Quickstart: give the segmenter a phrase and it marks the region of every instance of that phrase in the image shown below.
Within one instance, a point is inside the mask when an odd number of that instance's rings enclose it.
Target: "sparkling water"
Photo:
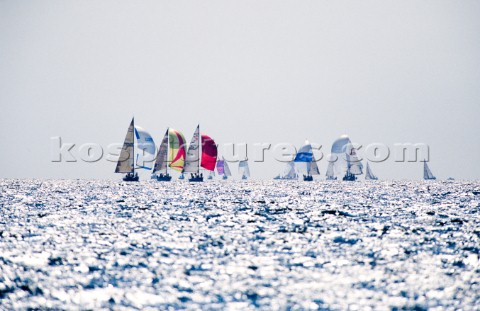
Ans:
[[[136,184],[113,181],[63,180],[0,180],[0,309],[56,308],[65,309],[133,308],[144,309],[326,309],[336,310],[395,309],[449,309],[478,310],[480,303],[480,182],[440,182],[374,181],[370,182],[282,181],[210,181],[202,183],[143,181]]]

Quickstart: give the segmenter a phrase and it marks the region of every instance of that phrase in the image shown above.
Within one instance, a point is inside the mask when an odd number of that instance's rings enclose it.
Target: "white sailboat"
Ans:
[[[231,173],[230,169],[228,165],[228,164],[222,156],[222,160],[218,160],[217,164],[216,165],[217,171],[219,175],[223,175],[223,179],[226,180],[230,177],[232,176]]]
[[[232,176],[229,166],[227,161],[226,161],[222,158],[224,162],[224,172],[223,179],[225,180]]]
[[[332,144],[331,155],[335,160],[333,165],[334,175],[336,177],[343,177],[342,179],[345,181],[354,181],[358,178],[355,176],[363,174],[363,166],[356,155],[356,151],[347,135],[343,135],[339,138]],[[329,176],[328,174],[332,172],[327,172],[327,180]]]
[[[326,180],[337,180],[337,177],[335,176],[334,169],[334,162],[329,162],[328,165],[326,173]]]
[[[158,181],[170,181],[172,177],[168,172],[168,167],[174,170],[178,171],[182,171],[184,166],[185,156],[185,146],[186,142],[184,137],[182,133],[172,128],[168,128],[165,134],[156,157],[154,168],[152,172],[152,179],[156,179]]]
[[[191,178],[189,178],[189,182],[203,182],[203,173],[200,173],[200,166],[205,169],[209,171],[214,171],[217,157],[217,146],[212,138],[204,134],[200,136],[199,125],[198,125],[195,131],[193,136],[185,158],[185,164],[182,173],[191,173]],[[200,137],[201,138],[201,142],[202,150],[200,154]]]
[[[369,165],[369,161],[368,163],[367,161],[366,170],[365,180],[378,180],[378,177],[374,175]]]
[[[248,164],[248,160],[243,160],[239,162],[239,172],[242,176],[242,179],[245,180],[249,178],[250,178],[250,173]]]
[[[152,168],[152,164],[150,159],[152,159],[155,152],[155,145],[151,135],[139,126],[135,127],[134,123],[134,119],[133,117],[128,129],[119,157],[115,171],[115,173],[126,173],[123,179],[125,181],[138,181],[139,177],[135,169],[144,169],[148,170]]]
[[[431,171],[428,166],[426,161],[422,161],[424,162],[424,180],[436,180],[436,178]]]
[[[298,167],[298,171],[304,171],[303,178],[304,181],[313,181],[313,175],[320,175],[318,167],[314,158],[312,147],[310,143],[306,141],[305,145],[301,147],[294,160],[294,161]]]
[[[293,180],[298,179],[298,175],[295,169],[295,164],[293,160],[289,162],[288,162],[285,169],[284,174],[280,175],[280,174],[273,178],[276,180]]]

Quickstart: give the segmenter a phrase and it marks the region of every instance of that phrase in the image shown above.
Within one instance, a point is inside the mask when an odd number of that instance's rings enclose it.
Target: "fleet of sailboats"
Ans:
[[[154,159],[155,143],[151,135],[141,127],[135,125],[134,118],[131,119],[114,173],[124,173],[123,181],[139,181],[138,169],[152,170],[151,179],[159,181],[171,181],[172,177],[168,169],[181,172],[179,179],[184,179],[186,174],[190,173],[189,182],[203,182],[203,171],[209,171],[208,179],[213,179],[215,175],[215,167],[224,180],[230,178],[232,174],[227,161],[223,158],[217,161],[218,152],[216,143],[210,136],[200,133],[200,125],[196,128],[187,151],[185,137],[181,132],[172,128],[168,128],[163,137],[157,155]],[[356,150],[347,135],[341,135],[332,145],[326,173],[326,180],[334,180],[353,181],[357,180],[358,176],[363,174],[363,165],[356,154]],[[300,149],[293,160],[286,163],[285,171],[273,178],[277,180],[297,180],[301,172],[304,181],[313,181],[313,175],[321,175],[313,153],[311,144],[307,141]],[[238,170],[239,174],[243,180],[250,178],[250,171],[247,159],[239,161]],[[366,162],[365,180],[379,180],[373,172],[369,163]],[[424,180],[436,180],[425,160],[424,162]],[[155,161],[152,167],[153,158]]]

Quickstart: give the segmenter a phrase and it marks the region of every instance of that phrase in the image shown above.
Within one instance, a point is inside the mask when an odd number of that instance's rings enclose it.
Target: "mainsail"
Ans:
[[[308,169],[308,173],[311,175],[320,175],[320,172],[317,164],[314,158],[313,157],[313,161],[309,163],[311,164],[310,165]]]
[[[135,130],[135,135],[137,140],[136,161],[136,167],[139,168],[148,169],[146,170],[152,169],[152,164],[155,154],[155,145],[152,136],[146,131],[142,128],[136,125]]]
[[[293,179],[298,177],[298,176],[295,170],[295,166],[294,161],[291,161],[287,163],[287,165],[285,173],[284,178]]]
[[[224,173],[224,160],[218,160],[217,165],[216,164],[217,171],[219,175],[223,175]]]
[[[199,151],[199,126],[197,126],[189,146],[186,156],[184,165],[183,172],[198,173],[199,171],[199,159],[200,155]]]
[[[356,154],[356,150],[352,145],[351,143],[347,145],[347,152],[346,150],[347,158],[347,163],[350,173],[354,175],[360,175],[363,173],[362,168],[363,170],[363,165],[359,160]]]
[[[333,180],[335,179],[334,168],[334,162],[329,162],[328,165],[326,173],[327,180]]]
[[[163,172],[167,173],[167,161],[168,145],[168,141],[169,131],[168,128],[162,140],[156,159],[152,173],[153,175],[157,172]]]
[[[250,173],[248,164],[248,160],[243,160],[239,162],[239,172],[242,176],[243,177],[249,178],[250,177]]]
[[[373,173],[369,165],[369,161],[368,163],[367,161],[366,170],[365,180],[376,180],[378,179]]]
[[[232,176],[231,173],[230,169],[228,165],[228,162],[223,159],[224,163],[224,175],[228,177]]]
[[[134,118],[132,118],[131,122],[127,131],[123,146],[121,150],[118,162],[116,168],[115,173],[134,173]]]
[[[174,129],[170,128],[168,132],[170,152],[169,153],[169,163],[170,161],[169,167],[177,171],[182,171],[184,167],[185,159],[185,146],[186,142],[184,137],[182,133]]]
[[[202,142],[202,148],[201,167],[205,168],[207,170],[212,171],[215,169],[215,165],[217,161],[217,147],[213,139],[210,137],[206,135],[202,134],[201,136]],[[226,163],[225,164],[225,168],[227,168],[228,167]]]
[[[428,166],[425,160],[424,162],[424,180],[435,180],[436,178],[431,171]]]

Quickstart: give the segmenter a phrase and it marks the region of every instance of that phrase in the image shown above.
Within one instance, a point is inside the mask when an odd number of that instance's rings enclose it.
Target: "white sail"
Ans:
[[[199,173],[200,152],[199,145],[199,126],[197,126],[193,136],[186,155],[184,167],[183,172],[198,173]]]
[[[327,180],[335,179],[334,168],[334,162],[329,162],[328,165],[326,173]]]
[[[309,163],[311,164],[310,165],[309,170],[308,170],[310,175],[320,175],[320,172],[317,164],[314,158],[313,161]]]
[[[436,179],[436,178],[431,171],[428,166],[425,160],[424,162],[424,179],[427,180],[432,180]]]
[[[168,145],[168,140],[169,132],[167,128],[167,132],[165,134],[160,146],[156,159],[152,173],[153,175],[157,172],[163,172],[167,173],[167,165]]]
[[[154,157],[155,157],[155,144],[152,137],[149,133],[139,126],[135,126],[135,135],[137,142],[136,157],[135,155],[136,161],[136,168],[142,168],[147,170],[152,169]]]
[[[346,152],[348,165],[350,170],[350,173],[354,175],[359,175],[363,174],[363,164],[359,160],[356,153],[356,150],[350,142],[346,147]]]
[[[228,162],[226,161],[222,158],[224,161],[224,175],[228,177],[232,176],[230,169],[228,165]]]
[[[365,180],[376,180],[378,179],[373,173],[370,167],[368,162],[367,161],[366,170]]]
[[[132,173],[134,170],[134,120],[133,118],[128,128],[124,143],[120,153],[119,159],[116,168],[115,173]]]
[[[239,162],[239,172],[242,176],[242,177],[244,176],[248,178],[250,177],[250,173],[248,164],[248,160],[243,160]]]
[[[301,147],[299,151],[298,151],[294,160],[295,164],[297,168],[297,171],[307,175],[310,175],[311,163],[313,160],[313,154],[311,145],[307,140],[305,144],[305,145]]]
[[[347,171],[347,167],[348,165],[346,157],[346,151],[347,145],[351,143],[349,137],[346,135],[342,135],[332,144],[331,153],[331,160],[333,164],[333,176],[343,177]]]
[[[287,165],[286,172],[284,177],[294,179],[292,178],[297,178],[298,176],[295,170],[295,165],[293,161],[291,161],[287,163]]]

